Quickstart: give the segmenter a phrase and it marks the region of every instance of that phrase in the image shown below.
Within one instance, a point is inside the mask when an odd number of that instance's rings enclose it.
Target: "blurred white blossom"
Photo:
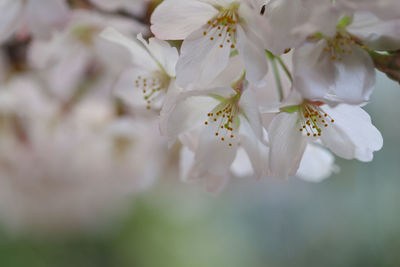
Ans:
[[[0,18],[0,43],[2,43],[20,30],[23,35],[25,31],[28,34],[32,34],[36,37],[50,37],[53,30],[63,27],[69,19],[69,11],[65,0],[0,0],[0,14],[2,14]]]

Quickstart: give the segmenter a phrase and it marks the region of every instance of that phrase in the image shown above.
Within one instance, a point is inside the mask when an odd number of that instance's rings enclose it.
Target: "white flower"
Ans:
[[[186,89],[191,83],[207,87],[207,83],[215,79],[227,66],[231,52],[237,49],[246,67],[246,79],[254,83],[261,83],[267,72],[267,64],[263,47],[263,39],[256,31],[255,16],[259,13],[245,1],[235,1],[225,0],[221,1],[177,0],[168,0],[161,3],[154,12],[151,18],[151,30],[159,39],[176,40],[184,40],[181,49],[181,56],[177,65],[177,84]]]
[[[100,32],[108,26],[111,26],[126,34],[136,34],[144,29],[142,25],[134,21],[116,16],[108,16],[97,13],[80,10],[71,12],[71,20],[62,32],[58,32],[49,40],[41,40],[35,39],[29,48],[28,55],[30,66],[40,75],[46,83],[51,94],[63,101],[68,102],[80,90],[84,89],[85,92],[96,92],[98,94],[102,94],[108,98],[110,89],[115,82],[115,78],[121,71],[129,66],[130,62],[126,57],[124,49],[99,37]]]
[[[400,8],[400,2],[396,0],[378,0],[380,1],[374,0],[339,0],[338,3],[353,10],[366,11],[371,12],[375,14],[382,19],[386,20],[389,19],[400,19],[400,14],[399,12]]]
[[[375,73],[374,64],[365,47],[361,46],[359,42],[360,38],[350,29],[358,27],[353,24],[349,25],[351,18],[345,16],[338,24],[336,32],[333,36],[328,36],[321,33],[317,34],[295,50],[294,55],[294,79],[296,86],[296,90],[299,90],[304,97],[315,100],[326,98],[331,95],[333,101],[343,102],[351,104],[360,104],[368,101],[375,84]]]
[[[205,179],[209,189],[217,192],[229,177],[230,167],[236,156],[239,147],[243,147],[251,161],[256,178],[266,174],[266,147],[262,144],[263,136],[263,131],[253,92],[249,89],[243,91],[242,80],[236,89],[224,87],[211,89],[193,93],[182,93],[180,99],[168,117],[161,118],[168,121],[160,123],[167,126],[161,130],[174,141],[176,137],[181,136],[181,141],[194,152],[194,160],[191,164],[185,180]]]
[[[4,42],[18,30],[24,27],[26,27],[29,33],[31,33],[35,36],[40,37],[49,37],[52,30],[63,26],[68,21],[68,7],[64,0],[0,0],[0,12],[2,15],[0,19],[0,43]]]
[[[59,230],[89,230],[102,226],[121,211],[125,204],[130,204],[131,197],[152,185],[161,172],[167,152],[166,142],[158,135],[158,126],[155,120],[128,119],[116,117],[110,100],[100,101],[96,99],[86,99],[75,106],[68,114],[62,113],[62,107],[47,97],[34,80],[28,77],[16,77],[0,88],[0,115],[2,122],[0,129],[0,217],[3,225],[9,230],[22,230],[31,229],[59,232]]]
[[[149,110],[152,105],[159,109],[164,103],[164,99],[167,104],[173,100],[169,98],[174,98],[178,91],[175,85],[175,66],[179,56],[176,48],[170,46],[167,42],[154,38],[150,38],[148,44],[143,38],[141,34],[137,35],[138,42],[130,39],[110,28],[104,31],[101,35],[103,38],[123,46],[128,49],[132,58],[132,63],[133,67],[123,73],[119,82],[116,87],[117,94],[126,101],[134,106],[146,106]],[[166,94],[169,97],[165,99]],[[170,108],[164,107],[168,110]]]
[[[107,0],[90,0],[92,3],[105,10],[113,12],[122,10],[126,11],[135,15],[142,16],[145,11],[146,5],[148,5],[149,4],[147,0],[111,0],[113,1]]]
[[[358,45],[353,37],[345,33],[338,33],[334,38],[324,38],[306,43],[296,49],[293,56],[293,67],[294,81],[296,88],[304,97],[314,100],[320,100],[331,96],[331,101],[343,102],[351,104],[360,104],[368,101],[375,85],[375,71],[373,62],[368,53],[362,47]]]
[[[296,176],[305,181],[310,182],[320,182],[331,176],[333,172],[334,173],[339,172],[339,167],[336,165],[334,163],[335,158],[330,152],[323,148],[319,146],[312,143],[309,143],[306,148],[304,153],[298,170],[297,171]]]
[[[396,50],[400,48],[400,19],[382,19],[369,12],[359,12],[341,4],[330,1],[313,1],[309,0],[299,1],[277,0],[268,3],[266,7],[266,18],[271,28],[271,51],[279,54],[286,48],[296,48],[294,52],[294,79],[297,89],[306,99],[317,100],[330,97],[332,101],[354,104],[360,104],[368,101],[375,84],[375,71],[373,62],[368,53],[368,49],[377,50]]]
[[[370,12],[355,12],[352,19],[352,23],[347,27],[347,31],[353,36],[354,36],[364,45],[370,50],[374,50],[383,51],[390,50],[394,51],[400,49],[400,15],[395,19],[382,18],[378,17],[376,13]]]
[[[369,115],[362,109],[358,106],[353,106],[345,104],[340,104],[334,107],[331,107],[322,102],[315,102],[304,99],[296,94],[295,90],[292,96],[285,102],[281,106],[280,111],[275,117],[270,125],[268,129],[270,145],[269,165],[272,176],[283,177],[293,175],[297,172],[303,154],[307,144],[311,142],[320,142],[338,156],[347,159],[356,159],[367,162],[372,160],[373,156],[373,152],[381,149],[383,141],[380,133],[372,124]]]

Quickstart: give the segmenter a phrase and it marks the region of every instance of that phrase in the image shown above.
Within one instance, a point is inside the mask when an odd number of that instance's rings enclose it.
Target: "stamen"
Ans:
[[[232,43],[229,48],[234,49],[235,47],[235,41],[236,25],[238,22],[237,7],[231,8],[224,9],[215,17],[211,20],[207,22],[208,27],[203,33],[204,36],[210,35],[209,40],[212,41],[220,41],[219,48],[223,48],[225,43]]]
[[[307,102],[300,106],[300,123],[301,127],[299,129],[300,132],[304,132],[308,136],[312,136],[314,137],[321,136],[323,129],[329,126],[329,123],[333,123],[335,122],[328,114],[324,112],[320,106],[324,103],[317,102],[315,103]]]
[[[164,96],[166,89],[165,80],[160,77],[155,76],[151,77],[146,77],[138,76],[135,82],[135,87],[143,92],[143,99],[145,100],[146,104],[146,109],[150,110],[153,103],[158,101],[158,100]]]
[[[232,141],[228,143],[229,148],[233,146],[233,142],[231,142],[235,140],[235,132],[237,128],[239,109],[238,102],[240,98],[240,92],[230,98],[224,100],[213,109],[213,111],[207,114],[208,118],[208,122],[207,120],[204,124],[215,128],[215,136],[220,138],[218,139],[223,142],[230,140]]]
[[[351,36],[343,33],[339,33],[333,38],[325,40],[327,41],[327,46],[322,50],[326,53],[329,53],[332,61],[342,61],[344,56],[347,54],[349,55],[353,53],[352,48],[352,46],[356,44],[356,43],[355,39]]]

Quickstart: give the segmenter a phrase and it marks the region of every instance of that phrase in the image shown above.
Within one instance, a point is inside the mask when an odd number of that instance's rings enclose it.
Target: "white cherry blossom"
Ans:
[[[2,14],[0,18],[0,43],[4,42],[19,30],[25,28],[28,32],[38,37],[49,37],[52,31],[53,30],[64,26],[69,19],[67,3],[63,0],[0,0],[0,13]]]
[[[148,5],[150,1],[146,0],[111,0],[113,1],[107,0],[90,0],[90,2],[103,9],[104,10],[110,11],[112,12],[124,10],[125,11],[138,16],[142,16],[145,11],[146,5]]]
[[[378,0],[380,1],[374,0],[338,0],[337,2],[344,6],[353,10],[366,11],[371,12],[375,14],[382,19],[400,19],[400,14],[399,12],[400,8],[400,2],[396,0]]]
[[[308,143],[320,142],[324,146],[330,149],[334,154],[345,159],[356,159],[366,162],[371,161],[373,157],[373,152],[380,150],[383,143],[382,137],[380,133],[371,122],[370,116],[360,107],[346,104],[342,104],[332,107],[322,102],[311,101],[303,98],[294,91],[293,93],[281,106],[277,114],[269,126],[268,130],[270,145],[269,165],[272,176],[283,177],[293,175],[297,172],[303,154]]]
[[[251,161],[256,178],[266,174],[266,147],[262,144],[263,138],[263,132],[254,94],[250,89],[243,90],[243,80],[237,84],[236,89],[225,87],[215,88],[193,93],[182,93],[179,100],[169,115],[161,118],[167,122],[160,122],[166,127],[161,129],[170,139],[174,140],[179,136],[184,139],[183,143],[190,147],[194,154],[194,160],[190,165],[190,170],[186,176],[188,180],[204,179],[210,190],[217,192],[229,177],[230,167],[236,156],[239,147],[243,147]]]
[[[113,27],[126,34],[136,34],[146,29],[142,25],[134,21],[116,16],[105,15],[95,12],[90,12],[82,10],[76,10],[71,12],[71,20],[63,31],[55,33],[49,40],[44,40],[34,39],[28,50],[28,57],[30,66],[45,82],[51,94],[60,99],[67,102],[80,90],[84,87],[85,92],[91,92],[108,96],[112,86],[115,82],[117,76],[120,72],[128,67],[130,63],[129,58],[126,57],[125,50],[117,45],[103,39],[98,35],[107,27]]]
[[[265,33],[269,35],[267,49],[278,55],[288,49],[295,48],[294,55],[294,78],[297,85],[296,87],[306,98],[316,100],[332,96],[332,101],[343,102],[351,104],[360,104],[368,101],[375,84],[375,75],[374,64],[368,53],[368,49],[377,50],[396,50],[400,48],[400,19],[391,17],[383,18],[374,14],[372,8],[361,11],[354,9],[355,3],[346,5],[340,1],[320,1],[304,0],[300,1],[278,0],[272,0],[265,3],[264,12],[265,22],[260,24]],[[354,1],[363,6],[361,1]]]
[[[260,14],[245,0],[230,1],[226,0],[221,1],[183,0],[165,0],[157,7],[151,18],[151,29],[157,38],[169,40],[184,40],[181,49],[181,56],[177,64],[177,81],[178,85],[185,88],[192,84],[208,87],[207,83],[213,81],[227,66],[231,53],[236,50],[242,58],[246,69],[246,79],[254,83],[261,83],[267,72],[267,66],[263,45],[263,38],[257,31],[257,26],[254,18]]]
[[[117,95],[134,106],[144,106],[148,109],[154,108],[158,109],[165,106],[165,110],[169,110],[169,104],[179,91],[175,85],[175,66],[179,56],[176,48],[170,46],[167,42],[154,38],[150,38],[148,42],[144,40],[140,33],[137,37],[138,41],[132,40],[113,29],[109,28],[102,33],[102,37],[108,40],[127,48],[132,59],[132,67],[123,73],[116,87]]]

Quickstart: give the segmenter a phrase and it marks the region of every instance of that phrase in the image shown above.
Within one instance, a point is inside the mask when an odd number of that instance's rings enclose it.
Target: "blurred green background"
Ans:
[[[374,123],[382,132],[384,139],[384,148],[375,154],[374,162],[368,164],[352,161],[336,161],[341,168],[340,173],[319,184],[307,183],[294,178],[289,181],[266,179],[256,181],[251,179],[235,180],[217,197],[204,192],[203,188],[168,180],[163,181],[150,191],[135,198],[128,214],[97,234],[62,234],[58,237],[52,236],[43,236],[39,233],[12,234],[0,229],[0,267],[129,267],[133,266],[148,267],[259,266],[277,267],[304,266],[348,266],[357,267],[400,266],[400,103],[400,86],[380,74],[376,90],[366,110],[371,114]]]

